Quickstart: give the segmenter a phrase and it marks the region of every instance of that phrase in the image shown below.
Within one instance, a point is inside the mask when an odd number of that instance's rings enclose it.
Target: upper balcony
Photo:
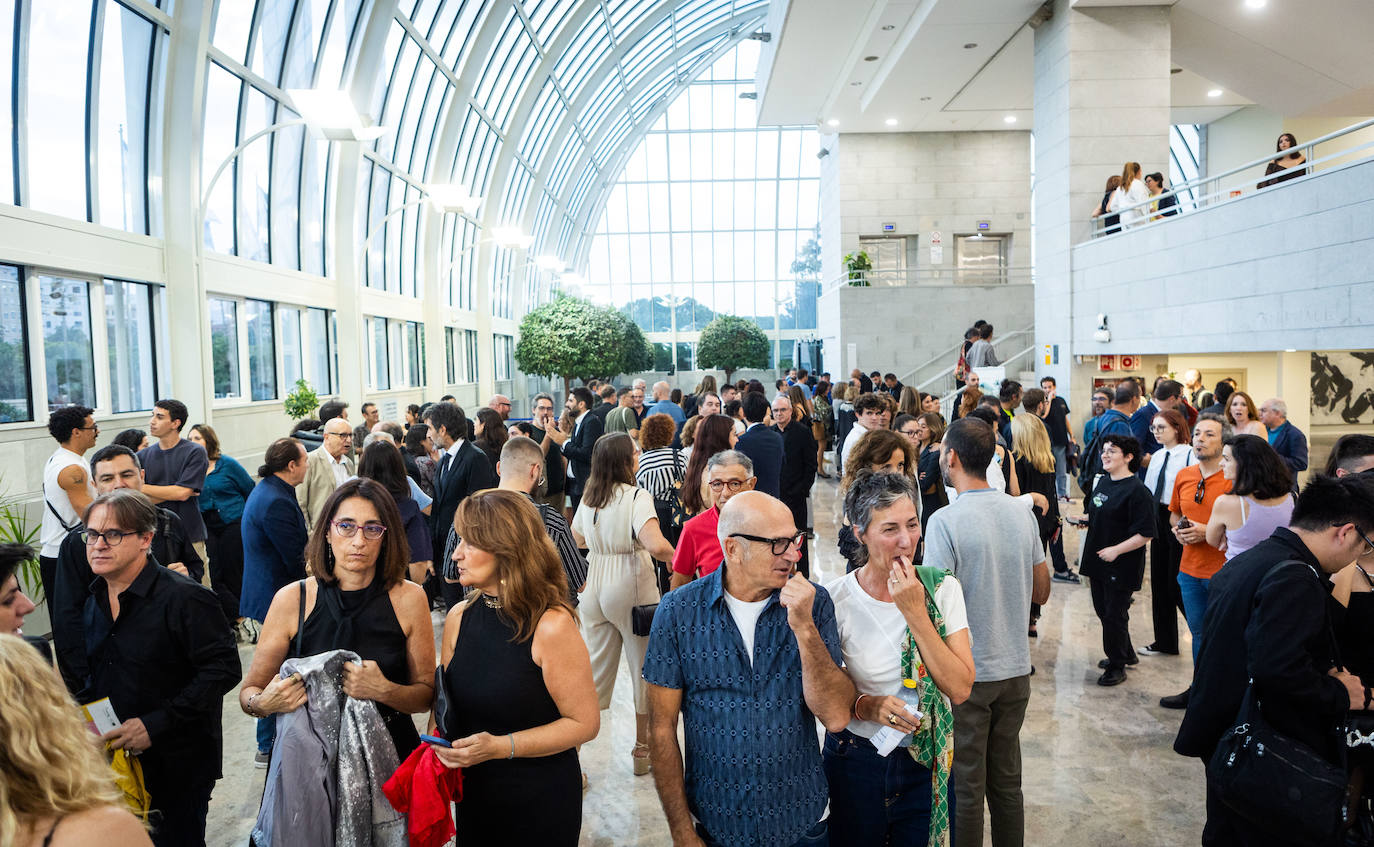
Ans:
[[[1237,182],[1241,173],[1274,158],[1273,154],[1166,193],[1182,197],[1182,214],[1145,221],[1074,246],[1072,261],[1073,350],[1082,354],[1363,348],[1374,346],[1374,199],[1374,141],[1366,140],[1372,119],[1302,145],[1308,163],[1304,174],[1263,188]],[[1110,341],[1098,343],[1099,316],[1105,316]]]

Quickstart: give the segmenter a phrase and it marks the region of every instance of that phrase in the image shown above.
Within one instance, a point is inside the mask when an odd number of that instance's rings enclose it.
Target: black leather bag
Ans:
[[[1347,773],[1344,763],[1332,764],[1303,743],[1279,733],[1264,721],[1251,681],[1236,724],[1221,737],[1208,768],[1208,780],[1222,802],[1251,823],[1271,832],[1282,832],[1296,844],[1318,847],[1335,844],[1347,821]]]
[[[649,604],[637,604],[631,608],[632,633],[636,636],[647,637],[650,633],[654,616],[658,606],[658,600]],[[632,546],[638,545],[638,541],[631,530]],[[636,488],[633,497],[638,497],[640,489]],[[636,576],[636,600],[638,581]]]

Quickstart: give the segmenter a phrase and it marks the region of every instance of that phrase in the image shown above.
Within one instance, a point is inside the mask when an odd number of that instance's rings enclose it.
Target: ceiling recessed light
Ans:
[[[1223,90],[1219,88],[1214,88],[1207,91],[1206,93],[1209,98],[1215,98],[1219,97],[1223,94]]]
[[[898,125],[898,119],[894,118],[887,118],[884,122],[886,126],[893,127]]]
[[[826,122],[828,126],[833,127],[838,127],[840,124],[840,120],[832,118]]]
[[[923,96],[918,99],[922,102],[930,101],[932,98],[929,96]]]
[[[895,25],[888,24],[881,27],[881,31],[891,31],[895,29]]]
[[[972,42],[963,44],[963,49],[972,49],[976,48],[979,44]]]
[[[861,81],[854,81],[850,83],[850,87],[855,87],[863,85]]]
[[[878,60],[879,56],[875,55],[866,56],[863,60],[866,62],[873,62]]]
[[[1255,10],[1264,8],[1267,4],[1267,0],[1245,0],[1245,6],[1250,9]]]
[[[1017,122],[1017,117],[1014,115],[1008,115],[1003,118],[1004,123],[1009,124],[1013,124]]]

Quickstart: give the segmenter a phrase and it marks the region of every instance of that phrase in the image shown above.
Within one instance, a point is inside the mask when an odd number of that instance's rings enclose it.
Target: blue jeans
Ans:
[[[932,777],[930,769],[917,763],[903,747],[884,757],[879,755],[870,740],[846,731],[828,733],[824,742],[823,764],[830,787],[830,842],[833,847],[867,847],[884,844],[923,845],[927,842],[931,818],[932,794]],[[951,780],[947,791],[951,829],[954,816],[954,799]]]
[[[1051,447],[1055,462],[1055,476],[1057,492],[1059,497],[1067,497],[1069,492],[1068,481],[1068,470],[1066,453],[1067,445]]]
[[[276,714],[261,718],[256,721],[256,739],[258,752],[270,752],[274,744],[276,733]]]
[[[798,841],[791,847],[829,847],[828,823],[825,819],[818,822]],[[700,823],[697,823],[697,833],[707,847],[726,847],[722,843],[714,840]]]
[[[1198,656],[1204,616],[1208,605],[1210,579],[1198,579],[1180,571],[1178,577],[1185,617],[1192,639],[1192,653],[1195,664]]]

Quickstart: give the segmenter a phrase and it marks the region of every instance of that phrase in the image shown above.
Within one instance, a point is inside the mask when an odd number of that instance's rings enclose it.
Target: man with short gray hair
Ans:
[[[323,425],[323,443],[319,448],[310,452],[305,479],[296,489],[297,499],[306,518],[307,526],[313,528],[328,498],[339,485],[357,473],[352,457],[348,456],[348,449],[352,442],[352,429],[345,418],[337,417],[330,420]]]
[[[1258,411],[1260,421],[1266,426],[1269,443],[1287,465],[1292,473],[1294,494],[1298,491],[1298,473],[1308,469],[1309,459],[1308,443],[1305,434],[1286,419],[1288,410],[1285,402],[1278,398],[1272,398],[1263,402]]]
[[[735,450],[725,450],[711,456],[707,463],[702,484],[708,489],[710,507],[685,522],[673,557],[670,590],[680,588],[700,576],[705,576],[716,570],[722,563],[723,555],[717,532],[722,507],[738,493],[755,489],[754,467],[749,457]]]

